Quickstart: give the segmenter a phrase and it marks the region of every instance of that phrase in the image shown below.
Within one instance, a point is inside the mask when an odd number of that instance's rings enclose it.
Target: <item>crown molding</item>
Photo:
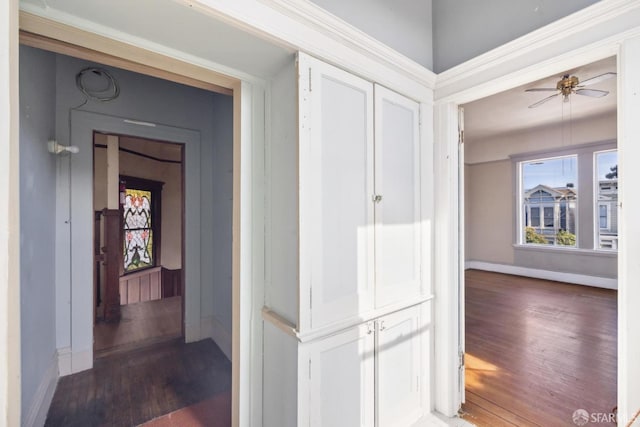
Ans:
[[[469,86],[470,82],[477,84],[477,77],[480,73],[485,72],[498,68],[504,64],[513,63],[519,58],[530,56],[544,49],[549,49],[571,51],[571,43],[581,44],[570,40],[577,33],[583,33],[604,26],[613,21],[623,21],[632,14],[637,14],[640,10],[640,2],[636,0],[601,0],[601,1],[552,23],[489,51],[441,73],[436,76],[436,98],[440,100],[457,91],[449,88]],[[610,38],[594,34],[594,39],[599,41],[589,48],[598,48],[614,41]],[[618,33],[624,37],[628,36],[628,31],[621,25]],[[539,59],[533,58],[531,62],[536,63],[538,68],[544,65]],[[634,20],[630,17],[625,24],[629,27],[634,27]],[[599,52],[593,52],[594,59],[607,53]],[[621,39],[614,35],[613,39]],[[608,53],[614,55],[615,50]]]
[[[378,41],[373,39],[306,0],[301,0],[285,2],[281,0],[246,0],[240,1],[218,0],[173,0],[262,38],[294,50],[301,51],[328,63],[339,67],[368,80],[376,82],[421,103],[432,103],[435,80],[435,74]]]
[[[355,27],[351,25],[308,0],[261,0],[262,3],[283,13],[295,21],[308,26],[359,52],[432,89],[436,87],[436,74],[430,70],[414,61]]]

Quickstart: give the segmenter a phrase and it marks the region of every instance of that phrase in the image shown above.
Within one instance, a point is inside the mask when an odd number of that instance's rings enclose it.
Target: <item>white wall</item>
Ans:
[[[380,0],[313,0],[313,2],[357,28],[427,68],[433,70],[432,23],[432,0],[396,0],[392,1]]]
[[[543,0],[493,0],[489,2],[473,0],[433,0],[433,70],[437,73],[441,72],[499,46],[594,3],[599,0],[565,0],[561,1]]]
[[[56,156],[47,151],[47,140],[55,138],[55,54],[21,46],[20,52],[20,217],[21,331],[22,405],[23,423],[28,424],[34,423],[40,406],[51,397],[57,376],[57,367],[55,333],[55,307],[53,303],[55,295],[55,204]]]

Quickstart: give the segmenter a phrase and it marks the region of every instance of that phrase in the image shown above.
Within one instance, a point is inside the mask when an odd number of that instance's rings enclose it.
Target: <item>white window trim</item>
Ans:
[[[601,237],[600,235],[602,231],[611,231],[611,204],[603,201],[599,199],[600,192],[600,188],[598,176],[598,164],[597,160],[598,154],[613,152],[618,152],[618,148],[598,150],[593,152],[593,161],[592,172],[593,184],[594,216],[593,226],[594,230],[593,250],[598,251],[603,251],[617,253],[618,251],[618,247],[617,243],[611,248],[603,248],[600,246],[601,242]],[[604,204],[607,208],[607,228],[600,228],[599,207]]]
[[[571,202],[575,202],[575,230],[576,242],[575,246],[556,245],[554,236],[554,244],[548,244],[526,243],[526,229],[527,225],[524,215],[525,209],[529,208],[529,221],[531,217],[530,213],[531,203],[524,202],[523,165],[527,163],[552,160],[564,158],[576,158],[576,169],[579,163],[578,151],[585,146],[576,146],[574,150],[547,151],[536,156],[536,153],[522,154],[511,156],[512,160],[516,162],[517,168],[516,179],[518,180],[516,184],[517,191],[516,196],[517,203],[516,216],[516,240],[515,245],[520,246],[531,246],[543,248],[565,247],[570,249],[579,247],[579,202],[580,198],[576,193],[576,199]],[[556,225],[559,225],[559,209],[555,209],[559,205],[559,201],[536,204],[541,208],[540,215],[540,229],[556,229]],[[551,227],[546,227],[544,223],[544,207],[553,207],[554,211],[554,225]],[[580,170],[577,170],[576,181],[579,179]]]

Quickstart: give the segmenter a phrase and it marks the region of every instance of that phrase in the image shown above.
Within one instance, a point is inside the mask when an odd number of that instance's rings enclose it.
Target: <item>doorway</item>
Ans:
[[[94,145],[109,145],[96,140],[100,135],[117,136],[116,154],[122,148],[137,153],[125,153],[136,158],[134,164],[149,160],[141,154],[167,160],[163,153],[150,153],[142,147],[147,141],[180,141],[182,184],[181,203],[172,200],[165,203],[181,208],[184,244],[178,251],[177,258],[181,258],[184,308],[179,305],[185,324],[178,320],[179,334],[189,343],[213,338],[230,371],[237,368],[231,362],[233,337],[237,332],[233,327],[232,309],[235,297],[232,290],[237,272],[232,272],[231,255],[240,244],[232,242],[232,227],[236,221],[234,213],[234,189],[237,185],[234,163],[234,103],[232,97],[166,81],[112,67],[102,66],[76,58],[25,47],[21,55],[24,59],[32,55],[41,60],[42,74],[61,77],[46,94],[26,94],[24,99],[50,106],[46,111],[52,124],[57,119],[67,125],[59,127],[56,138],[71,151],[57,155],[47,154],[56,166],[52,175],[56,195],[53,199],[60,213],[56,234],[56,260],[60,266],[69,264],[56,270],[61,276],[55,292],[65,300],[51,311],[60,321],[56,322],[58,354],[56,375],[68,376],[94,367],[94,252],[96,244],[93,238],[95,225],[94,209],[94,150],[108,150]],[[105,69],[121,87],[119,98],[108,102],[86,101],[74,78],[89,65]],[[136,177],[164,182],[163,191],[168,187],[166,177],[143,176],[117,167],[115,175],[115,193],[121,174],[126,188]],[[119,269],[123,259],[123,246],[116,245],[114,265]],[[163,246],[160,250],[160,259],[164,258],[169,233],[160,231]],[[117,197],[115,210],[116,236],[121,232]],[[214,273],[220,275],[214,280],[210,275]],[[144,257],[138,253],[141,266]],[[118,288],[120,272],[116,271]]]
[[[571,69],[464,105],[464,143],[461,150],[461,198],[464,208],[461,231],[463,271],[460,277],[463,342],[465,351],[463,417],[479,426],[503,423],[554,425],[570,424],[578,411],[601,414],[609,420],[615,418],[617,367],[617,110],[616,57],[611,57]],[[576,76],[576,85],[562,94],[563,83]],[[527,397],[527,390],[536,390],[537,398]]]
[[[121,351],[183,337],[184,311],[183,287],[184,221],[183,217],[184,193],[183,144],[118,135],[95,133],[93,146],[94,184],[94,298],[95,302],[94,347],[94,359],[116,351]],[[120,252],[121,256],[117,258],[117,269],[110,270],[107,257],[110,251]]]

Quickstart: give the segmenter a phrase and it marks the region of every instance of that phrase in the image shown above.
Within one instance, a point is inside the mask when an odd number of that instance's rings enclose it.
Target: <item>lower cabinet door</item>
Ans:
[[[351,328],[346,331],[323,339],[317,342],[309,344],[309,425],[320,427],[374,427],[374,369],[374,326],[372,322]]]
[[[422,326],[427,324],[421,321],[421,306],[416,306],[386,316],[377,320],[376,365],[376,402],[378,427],[392,427],[410,426],[423,416],[422,389],[423,363],[426,364],[425,337],[426,333],[422,330]]]

